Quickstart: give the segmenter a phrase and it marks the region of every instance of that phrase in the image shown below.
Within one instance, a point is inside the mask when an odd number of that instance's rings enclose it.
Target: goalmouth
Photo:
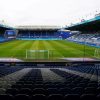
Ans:
[[[26,50],[26,59],[35,59],[39,60],[40,59],[49,59],[49,50]]]

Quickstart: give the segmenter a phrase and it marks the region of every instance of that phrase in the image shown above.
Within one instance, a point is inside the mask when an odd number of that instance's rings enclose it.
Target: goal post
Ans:
[[[26,50],[26,59],[49,59],[50,53],[49,55],[49,50]]]
[[[96,47],[94,53],[94,57],[100,59],[100,43],[96,43]]]
[[[94,53],[94,57],[97,58],[99,58],[100,60],[100,48],[96,48]]]

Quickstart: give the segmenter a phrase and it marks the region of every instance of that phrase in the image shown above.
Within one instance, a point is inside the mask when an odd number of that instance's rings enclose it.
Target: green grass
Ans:
[[[25,40],[16,40],[12,41],[3,43],[0,44],[0,57],[12,57],[21,59],[25,59],[26,55],[26,50],[50,50],[52,53],[51,58],[56,59],[66,57],[83,57],[84,55],[84,45],[79,44],[63,40],[29,40],[31,41]],[[94,53],[95,49],[94,47],[86,46],[85,47],[85,52],[86,50],[85,55],[87,57],[94,57]]]

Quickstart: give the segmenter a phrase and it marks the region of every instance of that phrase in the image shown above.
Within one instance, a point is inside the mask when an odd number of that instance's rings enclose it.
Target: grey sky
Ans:
[[[78,21],[76,20],[83,17],[82,16],[88,15],[95,13],[96,10],[99,10],[100,12],[100,0],[0,0],[0,20],[5,20],[6,23],[13,25],[66,25],[72,22]]]

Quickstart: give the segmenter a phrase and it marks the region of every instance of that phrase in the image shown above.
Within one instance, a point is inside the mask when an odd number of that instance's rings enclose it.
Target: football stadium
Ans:
[[[10,25],[3,22],[5,21],[0,22],[0,100],[4,99],[7,100],[16,100],[20,99],[27,100],[80,100],[94,100],[100,100],[100,11],[95,11],[92,17],[86,18],[81,18],[78,22],[74,22],[74,17],[68,19],[68,20],[73,19],[70,24],[65,23],[65,25],[60,25],[55,21],[51,18],[56,24],[45,24],[44,17],[47,23],[50,21],[46,19],[46,15],[50,16],[49,14],[52,9],[55,10],[57,5],[57,0],[54,0],[56,3],[48,1],[50,3],[44,2],[40,4],[40,0],[31,4],[31,0],[29,6],[34,7],[38,8],[36,9],[29,8],[34,11],[37,10],[33,14],[35,17],[32,16],[32,12],[29,11],[26,5],[29,1],[25,3],[26,2],[18,2],[18,6],[20,11],[25,10],[22,12],[14,11],[13,16],[18,15],[18,20],[15,22],[19,24],[14,25]],[[75,0],[80,4],[76,6],[73,4],[73,9],[77,8],[81,15],[82,14],[81,9],[82,7],[85,11],[86,3],[80,3],[84,1],[78,2],[81,0]],[[60,0],[61,2],[58,1],[59,5],[68,3],[69,7],[66,11],[69,10],[68,14],[72,15],[71,14],[70,4],[73,2],[66,3],[67,0]],[[14,10],[9,6],[5,11],[5,13],[0,13],[6,15]],[[59,11],[60,14],[59,17],[55,11],[56,18],[60,17],[65,15],[65,12],[61,13],[60,8]],[[42,24],[38,24],[39,17],[43,17]],[[23,19],[23,23],[31,20],[30,23],[22,24],[21,22]],[[74,15],[78,17],[77,10]],[[43,13],[46,8],[48,13]],[[0,3],[0,11],[3,7]],[[6,18],[10,20],[10,14]],[[90,2],[94,4],[93,5],[97,6],[96,3]],[[41,6],[43,3],[43,8],[43,12]],[[37,13],[41,14],[41,16],[38,16]],[[52,7],[48,8],[52,3]],[[79,9],[76,7],[78,6],[81,8]],[[25,16],[23,17],[19,15]],[[61,21],[63,22],[63,18]],[[86,0],[89,1],[91,0]]]
[[[86,29],[87,34],[83,31],[84,32],[80,33],[81,29],[80,31],[72,31],[68,29],[73,28],[72,30],[77,27],[80,28],[82,27],[80,25],[76,25],[72,27],[65,27],[65,29],[62,29],[58,26],[19,26],[16,28],[9,29],[11,28],[6,29],[6,26],[1,33],[2,33],[1,36],[0,56],[1,60],[4,59],[6,60],[7,58],[7,61],[11,59],[15,59],[19,61],[37,61],[35,60],[42,61],[60,61],[58,60],[65,61],[71,61],[75,59],[76,61],[79,57],[81,61],[83,58],[87,60],[97,60],[100,58],[99,47],[99,33],[98,33],[91,34],[91,29],[88,33]],[[100,18],[97,18],[92,20],[94,25],[94,21],[99,27],[99,20]],[[89,25],[91,23],[92,25],[92,21],[90,19],[90,22],[87,22],[83,23],[84,28],[90,26],[84,26],[85,24],[85,23]],[[94,26],[93,26],[94,30],[98,28],[96,27],[94,29]],[[85,49],[85,53],[84,51]],[[2,29],[2,26],[1,27]]]

